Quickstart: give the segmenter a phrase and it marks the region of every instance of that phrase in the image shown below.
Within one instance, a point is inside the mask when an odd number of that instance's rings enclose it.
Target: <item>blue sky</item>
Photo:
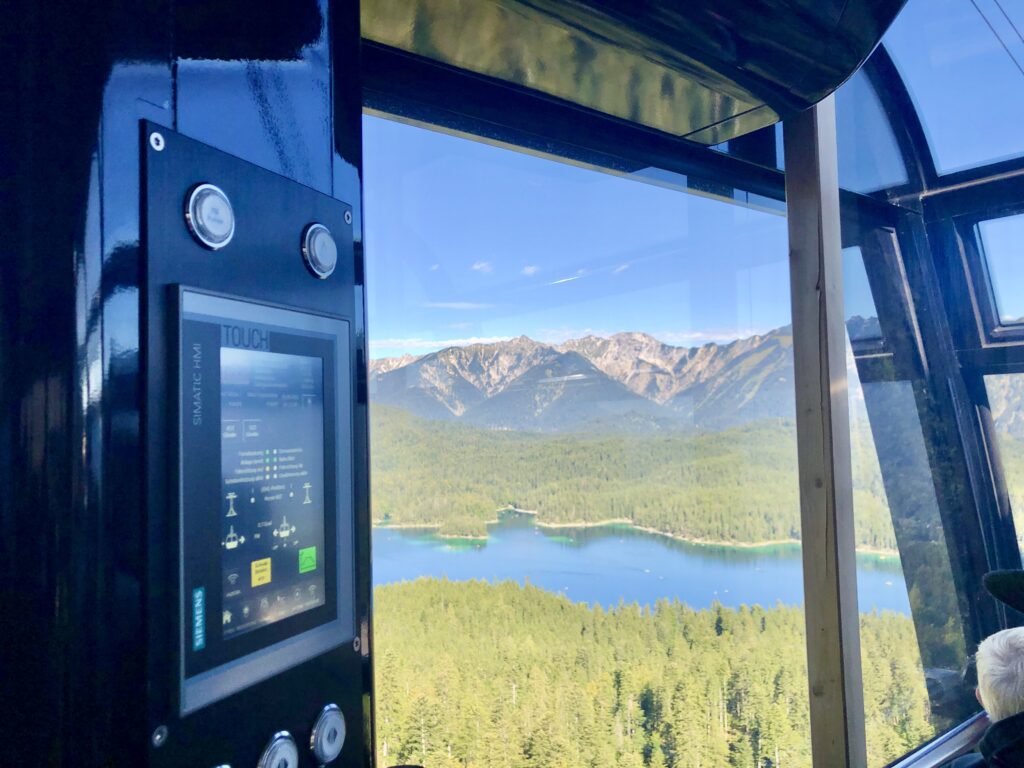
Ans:
[[[1005,158],[1018,156],[1024,148],[1020,126],[1024,120],[1024,70],[1024,38],[1024,4],[1019,0],[910,0],[883,39],[909,89],[921,119],[940,172],[950,172]]]
[[[591,333],[605,335],[621,331],[644,331],[672,344],[692,345],[727,340],[789,324],[786,222],[783,216],[688,194],[672,189],[369,116],[364,119],[366,239],[372,356],[424,353],[448,345],[525,335],[550,343]]]
[[[789,324],[786,221],[780,214],[695,196],[673,188],[575,166],[371,116],[364,117],[365,222],[371,349],[373,357],[424,353],[449,345],[526,335],[552,344],[587,334],[644,331],[672,344],[689,345],[725,341]],[[884,40],[909,88],[940,169],[949,171],[1021,153],[1024,100],[1016,97],[1024,81],[1024,10],[995,0],[911,0]],[[840,177],[846,187],[868,190],[904,179],[894,139],[885,127],[882,108],[859,75],[841,91],[839,101]],[[1024,225],[991,228],[992,250],[1000,252],[1005,286],[1024,276],[1016,245]],[[875,314],[861,263],[846,264],[848,314]]]
[[[983,222],[979,226],[980,234],[1000,318],[1004,322],[1014,322],[1024,318],[1024,298],[1020,289],[1024,282],[1024,259],[1021,252],[1021,245],[1024,241],[1024,215],[1016,215]]]

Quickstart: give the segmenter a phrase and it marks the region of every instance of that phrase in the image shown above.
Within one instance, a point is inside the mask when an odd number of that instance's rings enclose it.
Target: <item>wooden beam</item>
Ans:
[[[813,765],[817,768],[864,768],[866,754],[858,611],[842,277],[842,263],[834,101],[831,97],[784,124],[784,135],[792,307],[805,610]]]

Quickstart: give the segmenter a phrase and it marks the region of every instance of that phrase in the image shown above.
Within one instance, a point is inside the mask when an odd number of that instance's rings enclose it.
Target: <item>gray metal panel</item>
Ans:
[[[839,200],[834,98],[829,98],[784,124],[793,326],[799,468],[813,765],[819,768],[859,768],[867,764],[860,650],[844,322]]]
[[[890,768],[938,768],[945,765],[950,761],[973,750],[990,725],[987,715],[982,712],[950,731],[944,734],[890,766]]]

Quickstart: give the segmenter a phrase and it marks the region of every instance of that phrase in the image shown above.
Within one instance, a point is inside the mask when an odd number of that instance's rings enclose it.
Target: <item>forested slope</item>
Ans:
[[[512,583],[450,582],[425,579],[377,588],[375,602],[377,741],[381,764],[415,763],[437,768],[693,768],[810,766],[803,615],[797,607],[694,610],[680,603],[659,602],[651,611],[631,605],[605,612],[541,590]],[[928,703],[911,619],[887,613],[861,617],[869,765],[883,765],[926,740],[933,732],[927,718]]]
[[[591,523],[615,518],[689,540],[735,543],[773,542],[799,539],[800,524],[794,425],[785,420],[770,420],[712,433],[584,434],[542,434],[482,429],[452,422],[421,419],[394,407],[374,405],[371,410],[372,486],[374,523],[441,525],[445,534],[486,535],[485,521],[506,505],[537,511],[540,523]],[[859,468],[854,481],[859,545],[893,550],[895,543],[876,466]]]

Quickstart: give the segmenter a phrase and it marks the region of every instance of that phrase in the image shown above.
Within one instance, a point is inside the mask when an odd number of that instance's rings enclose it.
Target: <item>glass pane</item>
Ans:
[[[920,383],[894,375],[908,365],[896,356],[906,354],[902,339],[882,339],[880,316],[889,329],[901,327],[903,308],[878,302],[871,286],[902,279],[877,246],[844,248],[844,300],[848,331],[847,350],[855,525],[859,548],[858,602],[861,613],[861,648],[866,712],[885,712],[883,719],[867,718],[869,766],[882,766],[920,746],[973,710],[973,692],[960,685],[960,672],[967,658],[952,568],[930,463],[926,429],[922,426]],[[884,642],[880,630],[900,637],[899,643]],[[868,582],[863,573],[871,572],[878,581]]]
[[[492,766],[810,766],[786,224],[779,214],[689,194],[649,173],[650,182],[585,169],[376,118],[365,118],[365,173],[370,341],[378,746],[383,763]],[[865,652],[884,663],[866,665],[867,717],[875,763],[893,758],[929,734],[927,696],[886,506],[886,489],[875,460],[858,470],[860,590],[865,611]]]
[[[985,376],[985,382],[992,416],[999,445],[999,453],[1011,507],[1018,543],[1024,557],[1024,416],[1019,405],[1024,399],[1024,374],[1002,374]]]
[[[724,142],[710,147],[710,149],[764,166],[784,170],[784,163],[782,123],[780,122],[733,140]]]
[[[1020,323],[1024,318],[1024,254],[1024,214],[980,222],[977,227],[979,242],[988,272],[1000,322],[1005,324]]]
[[[844,304],[848,337],[853,342],[883,339],[867,274],[864,265],[862,252],[859,246],[843,249],[843,270]]]
[[[368,299],[371,360],[372,478],[379,749],[382,764],[501,766],[723,766],[731,763],[809,766],[809,727],[800,552],[786,220],[782,215],[683,192],[652,171],[643,178],[615,176],[376,118],[365,119]]]
[[[1017,97],[1024,85],[1024,42],[1003,9],[1015,4],[990,0],[910,0],[883,39],[906,83],[926,133],[938,172],[946,173],[1018,156],[1024,151],[1024,136],[1018,128],[1024,120],[1024,100]]]
[[[836,92],[836,106],[839,182],[841,187],[855,192],[866,193],[905,184],[908,179],[905,166],[888,118],[874,88],[862,69]]]

